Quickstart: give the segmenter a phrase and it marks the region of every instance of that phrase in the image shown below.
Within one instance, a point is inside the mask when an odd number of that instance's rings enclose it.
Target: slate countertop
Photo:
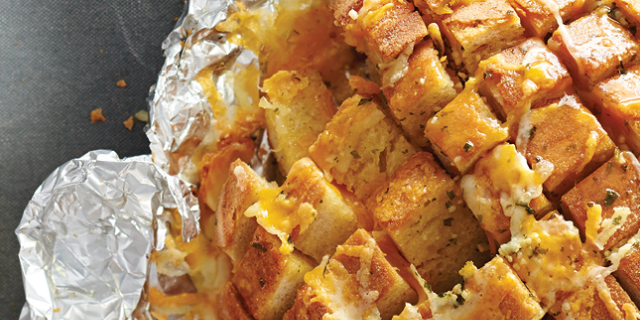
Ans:
[[[122,122],[140,110],[148,110],[146,99],[150,88],[154,84],[164,60],[160,45],[173,28],[176,18],[181,15],[184,5],[183,0],[85,0],[79,1],[51,0],[45,1],[23,0],[2,0],[0,7],[0,319],[17,319],[24,302],[24,292],[18,256],[19,245],[14,231],[32,194],[44,179],[58,166],[89,151],[97,149],[112,149],[122,157],[149,153],[148,141],[144,132],[144,123],[137,121],[132,131],[126,129]],[[90,124],[90,111],[102,107],[106,122]],[[118,80],[125,80],[127,85],[124,89],[116,86]]]

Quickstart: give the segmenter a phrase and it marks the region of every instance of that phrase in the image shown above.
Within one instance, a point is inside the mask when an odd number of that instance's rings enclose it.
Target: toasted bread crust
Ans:
[[[616,208],[623,207],[629,208],[631,213],[626,219],[624,224],[620,226],[604,245],[604,251],[616,246],[621,241],[625,240],[634,235],[640,227],[640,197],[638,193],[640,184],[640,164],[634,155],[629,152],[621,152],[618,157],[612,158],[562,197],[562,204],[565,209],[564,212],[571,217],[583,234],[586,228],[588,205],[590,203],[600,204],[602,208],[602,219],[607,219],[613,216]],[[603,200],[607,198],[607,189],[613,191],[617,196],[612,196],[607,203]]]
[[[216,225],[216,243],[234,262],[238,262],[243,256],[248,247],[252,236],[258,225],[255,218],[249,218],[244,216],[244,211],[255,202],[258,200],[258,194],[260,190],[269,186],[269,184],[261,178],[246,164],[240,160],[236,160],[231,165],[229,171],[229,178],[225,183],[220,196],[219,204],[215,213]]]

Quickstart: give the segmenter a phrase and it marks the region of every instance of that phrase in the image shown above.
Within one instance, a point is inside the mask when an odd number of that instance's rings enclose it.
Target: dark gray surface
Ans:
[[[133,131],[127,131],[122,122],[141,109],[147,109],[146,97],[164,61],[160,46],[175,24],[174,18],[181,14],[185,3],[181,0],[52,0],[44,1],[22,0],[1,0],[0,6],[0,319],[17,319],[24,300],[21,274],[17,255],[19,247],[14,231],[31,196],[42,181],[59,165],[94,149],[113,149],[122,157],[149,153],[148,141],[143,131],[143,123],[137,122]],[[90,111],[96,108],[102,108],[107,121],[103,123],[90,124]],[[124,78],[127,88],[116,88],[116,82]]]

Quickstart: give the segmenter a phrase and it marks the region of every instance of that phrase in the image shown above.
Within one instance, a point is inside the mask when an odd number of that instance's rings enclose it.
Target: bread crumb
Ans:
[[[127,84],[126,83],[123,79],[121,80],[119,80],[116,85],[118,85],[116,86],[122,88],[126,87]]]
[[[149,115],[147,111],[145,110],[140,110],[135,114],[135,118],[140,121],[144,122],[148,122],[149,120]]]
[[[130,116],[127,120],[123,122],[126,128],[131,131],[134,125],[134,121],[133,116]]]
[[[178,17],[176,17],[175,16],[174,21],[176,21],[180,18]]]
[[[103,53],[103,49],[100,49],[99,52],[102,53]]]
[[[55,313],[60,312],[60,308],[56,308],[52,311]]]
[[[91,122],[93,123],[97,121],[106,121],[106,119],[102,114],[102,110],[103,109],[99,108],[94,110],[91,112]]]
[[[17,45],[18,43],[18,41],[16,41],[15,40],[14,45]]]

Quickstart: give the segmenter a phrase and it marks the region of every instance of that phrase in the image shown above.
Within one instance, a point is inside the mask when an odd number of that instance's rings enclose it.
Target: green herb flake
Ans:
[[[372,101],[372,99],[370,98],[368,99],[360,99],[359,103],[358,101],[358,106],[360,106]]]
[[[446,193],[450,200],[453,200],[455,197],[455,193],[452,191],[447,191]]]
[[[614,218],[612,222],[614,226],[616,226],[620,224],[621,222],[622,216],[618,216],[614,217]]]
[[[604,206],[610,206],[619,198],[619,194],[614,190],[610,189],[606,189],[606,196],[604,200],[603,201]]]
[[[292,244],[292,239],[291,235],[289,235],[287,241],[289,244]]]
[[[473,143],[469,141],[465,143],[463,147],[464,151],[467,152],[470,150],[472,150],[474,147]]]
[[[446,208],[448,209],[453,205],[451,201],[447,201],[445,204]]]
[[[448,219],[444,219],[443,222],[445,226],[449,226],[449,228],[452,224],[453,218],[446,218]]]
[[[360,159],[361,157],[357,151],[356,150],[352,150],[350,153],[354,159]]]
[[[255,242],[251,244],[252,247],[261,251],[262,252],[267,252],[267,249],[259,243]]]
[[[264,288],[265,284],[265,282],[263,278],[259,278],[259,281],[261,288]]]
[[[533,140],[535,136],[535,131],[536,133],[537,128],[538,127],[534,126],[529,130],[529,135],[528,137],[529,141]]]

